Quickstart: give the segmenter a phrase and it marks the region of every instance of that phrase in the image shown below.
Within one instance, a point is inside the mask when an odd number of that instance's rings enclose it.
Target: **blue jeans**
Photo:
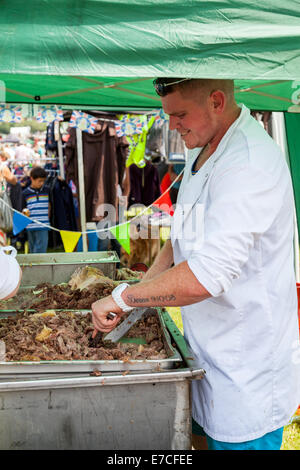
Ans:
[[[32,253],[45,253],[47,252],[48,242],[48,230],[27,230],[28,239],[29,243],[29,252]]]
[[[114,238],[108,239],[110,238],[100,239],[99,237],[98,242],[98,251],[105,251],[109,250],[109,246],[111,247],[110,249],[116,252],[119,257],[121,256],[121,246],[119,242],[115,239]]]
[[[201,426],[199,426],[197,422],[192,419],[192,430],[193,434],[200,436],[206,436],[208,450],[280,450],[282,442],[283,432],[283,427],[276,430],[272,432],[268,433],[261,437],[253,440],[242,442],[236,443],[232,443],[214,440],[206,434]]]

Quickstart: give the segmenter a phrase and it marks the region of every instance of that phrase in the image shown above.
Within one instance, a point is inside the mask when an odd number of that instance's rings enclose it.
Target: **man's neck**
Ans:
[[[231,126],[239,117],[241,112],[241,108],[235,107],[233,111],[224,119],[224,125],[220,126],[218,134],[214,138],[214,139],[203,147],[197,158],[197,161],[195,165],[195,170],[198,171],[216,150],[220,142],[228,130]]]

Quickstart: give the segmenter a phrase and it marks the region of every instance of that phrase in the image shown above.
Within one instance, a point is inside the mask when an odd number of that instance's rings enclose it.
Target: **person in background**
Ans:
[[[173,163],[175,164],[170,164],[168,168],[168,172],[170,176],[171,184],[175,180],[180,173],[181,173],[185,166],[185,164],[181,163]],[[170,189],[170,198],[173,205],[176,204],[179,189],[183,174],[179,178]]]
[[[10,170],[8,166],[8,162],[9,156],[5,151],[1,150],[0,153],[0,181],[4,179],[7,183],[14,185],[18,184],[17,183],[17,178]]]
[[[4,147],[4,151],[9,155],[9,159],[12,160],[16,159],[15,158],[15,150],[14,146],[10,145]]]
[[[46,253],[48,245],[48,229],[45,225],[49,225],[51,206],[49,200],[49,192],[44,185],[47,177],[47,172],[41,167],[34,167],[30,173],[30,185],[23,190],[23,213],[34,220],[26,227],[27,235],[28,235],[29,249],[30,253]]]

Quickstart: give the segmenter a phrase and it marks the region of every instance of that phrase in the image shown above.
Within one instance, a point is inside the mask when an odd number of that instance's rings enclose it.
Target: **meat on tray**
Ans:
[[[97,347],[90,347],[92,333],[94,329],[90,312],[86,314],[71,312],[57,312],[49,310],[41,313],[30,313],[26,311],[4,319],[0,319],[0,340],[5,342],[6,361],[79,360],[119,360],[127,361],[131,359],[141,360],[150,359],[163,359],[168,357],[164,348],[163,333],[157,313],[144,317],[128,331],[127,337],[142,337],[146,340],[146,344],[124,343],[106,344],[102,341],[98,342]]]
[[[114,284],[109,285],[98,284],[81,290],[77,289],[73,290],[69,285],[65,284],[59,285],[53,285],[49,283],[41,283],[35,287],[32,291],[33,294],[30,300],[20,304],[20,309],[24,308],[29,309],[90,309],[92,304],[96,301],[106,296],[110,295],[115,286]]]

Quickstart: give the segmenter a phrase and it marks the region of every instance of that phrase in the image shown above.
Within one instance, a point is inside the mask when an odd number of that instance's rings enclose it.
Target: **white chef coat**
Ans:
[[[191,175],[191,168],[201,149],[193,149],[187,162],[178,197],[171,234],[175,265],[185,260],[196,277],[212,296],[204,301],[182,308],[184,335],[199,365],[205,369],[206,373],[203,379],[192,382],[192,416],[209,436],[217,440],[228,442],[241,442],[254,439],[287,424],[300,402],[297,381],[299,373],[299,343],[296,283],[293,264],[293,218],[294,202],[290,174],[284,158],[275,142],[251,115],[248,109],[243,106],[240,115],[223,137],[216,150],[195,175]],[[197,207],[203,215],[203,227],[193,231],[193,218]],[[189,240],[181,238],[178,229],[182,224],[185,228],[185,235],[189,233]]]
[[[2,251],[0,251],[0,299],[4,299],[14,291],[17,287],[19,283],[20,275],[20,267],[16,259],[12,255],[6,254]]]

